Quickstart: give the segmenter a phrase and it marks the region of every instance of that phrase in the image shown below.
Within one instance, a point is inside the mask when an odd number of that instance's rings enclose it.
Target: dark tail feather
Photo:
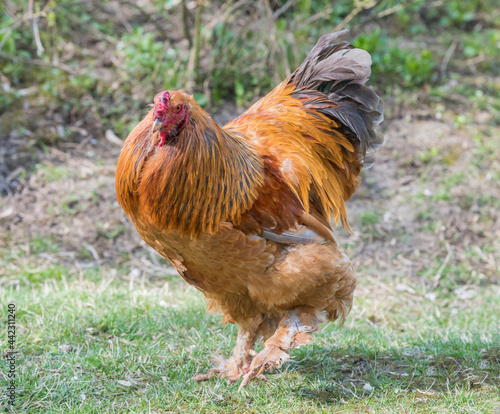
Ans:
[[[317,110],[343,125],[347,130],[346,136],[359,148],[361,158],[365,167],[373,165],[374,158],[371,154],[381,147],[384,140],[382,135],[373,129],[383,121],[383,106],[382,99],[374,92],[372,88],[365,85],[371,73],[371,58],[368,52],[356,48],[345,41],[333,42],[340,36],[349,31],[345,30],[322,36],[301,65],[290,77],[290,82],[296,83],[297,93],[308,91],[307,95],[312,99],[311,91],[318,91],[323,97],[327,96],[331,104],[318,105]]]

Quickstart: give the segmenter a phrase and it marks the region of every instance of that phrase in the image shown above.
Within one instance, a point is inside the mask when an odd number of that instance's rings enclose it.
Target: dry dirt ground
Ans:
[[[482,284],[499,284],[500,219],[498,215],[500,192],[498,158],[498,144],[489,145],[498,140],[498,127],[485,128],[480,124],[456,125],[453,120],[421,119],[407,115],[404,119],[384,123],[386,144],[378,154],[375,166],[364,172],[360,188],[348,205],[348,214],[354,234],[349,236],[337,229],[345,248],[357,267],[364,269],[359,278],[371,275],[425,277],[437,284],[444,275],[465,286],[471,282]],[[0,249],[6,252],[19,247],[24,250],[26,259],[37,252],[36,243],[53,244],[52,253],[42,252],[44,261],[58,263],[75,270],[98,264],[111,268],[122,268],[158,276],[172,271],[140,239],[116,201],[114,183],[114,171],[120,148],[120,140],[108,132],[104,137],[85,137],[78,143],[62,143],[55,147],[47,147],[39,156],[31,174],[13,174],[18,183],[18,191],[0,198]]]

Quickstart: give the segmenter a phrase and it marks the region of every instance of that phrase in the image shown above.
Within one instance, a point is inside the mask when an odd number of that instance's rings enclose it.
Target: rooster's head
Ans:
[[[158,145],[161,148],[166,142],[174,139],[188,123],[191,106],[189,102],[192,98],[183,91],[163,91],[155,96],[154,101],[154,107],[152,133],[159,131],[160,139]]]

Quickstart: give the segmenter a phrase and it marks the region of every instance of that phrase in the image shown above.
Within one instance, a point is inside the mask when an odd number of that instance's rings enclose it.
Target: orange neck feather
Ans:
[[[180,133],[175,141],[161,148],[156,147],[157,137],[151,135],[152,113],[148,114],[145,118],[129,135],[122,151],[117,168],[116,181],[118,200],[129,216],[148,217],[154,224],[167,231],[174,231],[193,237],[203,232],[213,233],[217,231],[221,222],[228,220],[237,225],[243,212],[252,205],[263,182],[263,162],[250,142],[245,137],[229,133],[217,125],[198,105],[194,103],[188,124]]]

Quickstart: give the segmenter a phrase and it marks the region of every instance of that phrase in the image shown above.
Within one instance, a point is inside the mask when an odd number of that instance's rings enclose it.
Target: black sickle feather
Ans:
[[[382,135],[374,130],[374,127],[383,121],[383,106],[382,99],[374,92],[372,88],[365,85],[371,73],[371,58],[368,52],[355,48],[347,42],[335,40],[348,31],[347,30],[322,36],[301,65],[290,78],[290,82],[296,83],[297,89],[294,95],[299,98],[307,94],[307,106],[315,108],[320,112],[341,124],[346,133],[346,137],[360,150],[360,156],[365,167],[371,166],[375,158],[370,155],[381,147],[384,140]]]

